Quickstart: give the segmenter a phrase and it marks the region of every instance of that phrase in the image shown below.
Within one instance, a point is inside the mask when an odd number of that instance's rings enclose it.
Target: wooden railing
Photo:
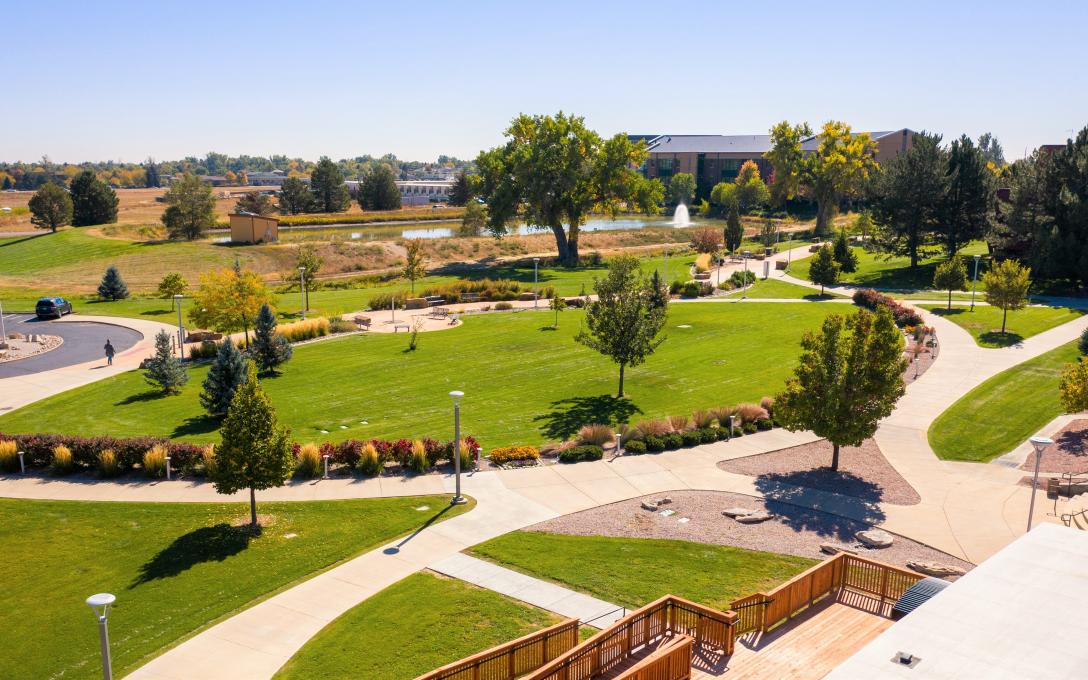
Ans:
[[[579,624],[577,618],[568,620],[510,642],[502,644],[467,658],[452,663],[417,678],[416,680],[512,680],[535,670],[571,649],[577,644]]]
[[[865,594],[878,600],[881,606],[895,601],[912,585],[924,577],[920,574],[862,557],[841,553],[799,574],[767,593],[759,593],[731,602],[731,610],[738,614],[738,623],[733,632],[741,634],[757,630],[765,632],[787,621],[828,596],[837,595],[844,590]]]
[[[691,675],[693,644],[693,637],[682,635],[672,639],[650,655],[627,670],[615,676],[615,680],[689,680]]]
[[[669,635],[687,635],[701,648],[718,650],[727,655],[732,653],[734,636],[732,629],[736,619],[735,614],[717,611],[677,597],[668,595],[629,614],[528,676],[524,680],[587,680],[613,669],[625,662],[632,654]]]

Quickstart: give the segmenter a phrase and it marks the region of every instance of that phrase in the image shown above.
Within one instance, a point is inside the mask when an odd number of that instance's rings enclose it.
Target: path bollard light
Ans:
[[[302,320],[306,320],[306,311],[308,306],[306,301],[305,288],[306,288],[305,281],[305,274],[306,266],[299,266],[298,269],[300,273],[300,293],[301,315]]]
[[[1052,439],[1044,437],[1033,437],[1029,440],[1035,451],[1035,459],[1034,474],[1027,526],[1026,531],[1030,531],[1032,527],[1032,520],[1039,475],[1041,459],[1045,449],[1054,443]]]
[[[166,476],[167,481],[170,481],[172,479],[171,456],[167,455],[165,458]]]
[[[178,294],[173,295],[173,299],[177,309],[178,319],[178,335],[179,357],[184,360],[184,342],[185,334],[182,320],[181,305],[184,296]]]
[[[112,680],[112,668],[108,635],[107,622],[108,610],[116,599],[114,595],[109,593],[99,593],[86,598],[86,603],[93,609],[98,622],[103,672],[103,680]]]
[[[981,255],[974,255],[974,270],[972,292],[971,305],[970,309],[974,312],[975,304],[975,298],[977,287],[978,271]]]
[[[18,451],[17,454],[19,458],[20,470],[20,474],[26,475],[25,461],[24,459],[25,453],[22,451]]]
[[[475,450],[475,455],[474,462],[475,470],[480,470],[480,464],[482,457],[482,447],[477,446]]]
[[[460,473],[461,475],[461,445],[459,415],[460,415],[459,404],[460,400],[465,394],[461,391],[452,391],[449,393],[454,405],[454,433],[455,435],[452,446],[452,457],[454,462],[455,478],[455,494],[451,501],[452,505],[464,504],[468,502],[461,494]]]
[[[727,441],[732,439],[734,432],[734,425],[736,417],[735,415],[729,415],[729,431]]]
[[[327,454],[322,454],[323,461],[324,465],[323,479],[329,479],[329,461],[330,455],[326,453]]]

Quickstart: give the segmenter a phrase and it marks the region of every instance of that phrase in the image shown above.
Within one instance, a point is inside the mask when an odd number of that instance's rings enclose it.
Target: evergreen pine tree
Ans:
[[[291,345],[283,335],[278,333],[276,329],[277,323],[275,316],[267,303],[261,307],[256,320],[254,340],[252,348],[255,361],[260,370],[276,376],[276,367],[290,359],[293,353]]]
[[[177,393],[183,385],[187,383],[189,375],[181,361],[173,356],[171,344],[171,335],[165,331],[160,331],[155,337],[155,355],[147,362],[144,376],[148,384],[159,387],[166,394]]]
[[[73,205],[73,214],[72,223],[74,227],[112,223],[117,222],[117,213],[118,199],[115,192],[106,184],[97,178],[93,170],[84,170],[71,181],[70,192]]]
[[[723,232],[723,236],[726,249],[731,253],[735,253],[736,249],[740,247],[743,241],[744,234],[744,230],[740,219],[739,208],[736,201],[732,201],[728,207],[727,218],[727,225]]]
[[[833,256],[835,260],[840,266],[841,273],[850,273],[856,271],[858,262],[857,257],[850,248],[848,240],[846,236],[845,230],[841,230],[834,244]]]
[[[810,265],[809,277],[812,282],[821,286],[821,295],[824,295],[824,286],[835,285],[838,281],[840,267],[839,263],[835,260],[833,250],[829,245],[825,244],[819,248]]]
[[[221,416],[226,414],[237,389],[245,381],[248,374],[248,362],[228,336],[222,344],[214,361],[202,385],[203,390],[200,396],[201,405],[213,416]]]
[[[114,301],[126,298],[130,295],[125,283],[123,280],[119,271],[116,267],[111,265],[106,271],[98,288],[98,294],[103,300]]]

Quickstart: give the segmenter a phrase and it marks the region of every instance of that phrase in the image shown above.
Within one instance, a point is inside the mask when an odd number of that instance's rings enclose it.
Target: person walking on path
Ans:
[[[115,353],[115,349],[111,343],[108,338],[104,347],[105,355],[107,359],[107,365],[112,365]]]

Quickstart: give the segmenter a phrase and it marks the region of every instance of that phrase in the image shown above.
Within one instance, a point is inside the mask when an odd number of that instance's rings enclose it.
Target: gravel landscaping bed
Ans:
[[[1046,473],[1057,473],[1070,472],[1077,473],[1088,472],[1088,419],[1077,419],[1072,421],[1052,437],[1056,444],[1045,451],[1040,466],[1040,471]],[[1034,470],[1035,460],[1035,454],[1033,450],[1019,469],[1026,470]]]
[[[673,539],[720,545],[821,559],[829,557],[819,549],[822,542],[848,545],[859,555],[902,567],[913,559],[969,569],[974,565],[896,534],[892,545],[882,549],[867,549],[857,544],[853,534],[873,527],[862,522],[825,512],[734,493],[710,491],[677,491],[627,500],[551,519],[529,527],[528,531],[573,535]],[[743,524],[721,514],[723,510],[736,507],[767,510],[777,516],[760,524]],[[642,508],[642,501],[654,501],[667,496],[673,501],[655,512]]]
[[[875,441],[869,438],[859,447],[841,447],[839,469],[836,473],[829,469],[832,455],[832,446],[826,439],[776,451],[720,462],[717,467],[728,472],[757,477],[770,483],[786,484],[821,490],[851,496],[875,503],[882,502],[897,505],[914,505],[920,502],[920,496],[901,475],[887,462]]]

